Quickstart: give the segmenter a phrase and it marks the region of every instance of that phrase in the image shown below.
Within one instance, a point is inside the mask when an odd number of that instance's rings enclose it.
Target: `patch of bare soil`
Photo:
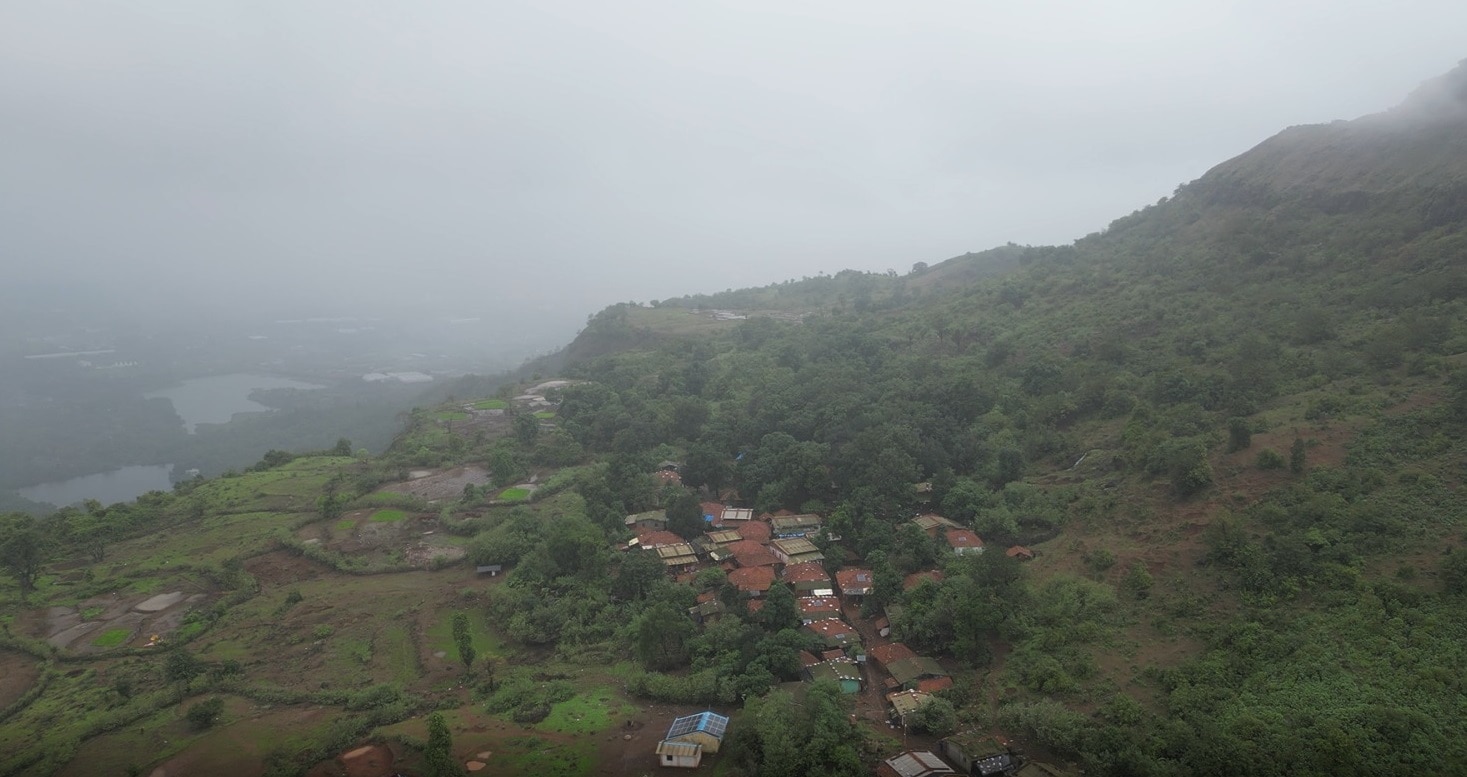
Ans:
[[[464,487],[470,485],[481,487],[491,482],[488,471],[478,466],[465,466],[404,482],[385,486],[379,490],[417,496],[430,501],[446,499],[456,499],[462,496]]]
[[[33,658],[24,654],[7,651],[0,651],[0,709],[4,709],[22,697],[40,675],[42,665]]]
[[[710,708],[676,705],[650,704],[639,708],[638,712],[624,719],[619,726],[597,735],[600,739],[595,756],[595,774],[619,777],[638,777],[651,774],[685,774],[687,770],[662,767],[656,755],[656,747],[677,717],[698,713]],[[729,714],[730,710],[713,709],[721,714]],[[712,755],[711,759],[718,759],[720,755]]]
[[[327,574],[328,570],[320,564],[283,550],[269,553],[254,557],[244,562],[245,570],[257,580],[263,588],[274,588],[320,578]]]

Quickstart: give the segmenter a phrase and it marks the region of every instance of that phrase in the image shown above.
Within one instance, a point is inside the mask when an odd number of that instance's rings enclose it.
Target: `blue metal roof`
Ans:
[[[678,718],[673,722],[665,739],[671,739],[695,732],[705,732],[718,739],[722,740],[730,718],[708,711],[696,714]]]

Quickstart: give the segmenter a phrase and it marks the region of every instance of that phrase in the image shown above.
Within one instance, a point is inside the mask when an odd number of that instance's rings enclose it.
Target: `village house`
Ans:
[[[649,549],[663,546],[685,544],[685,540],[677,534],[663,530],[648,530],[640,533],[627,543],[629,547],[640,547]]]
[[[742,540],[723,547],[733,556],[736,563],[741,567],[772,567],[778,564],[779,560],[769,548],[759,543],[746,540]]]
[[[775,581],[775,573],[772,566],[754,566],[736,569],[729,573],[728,577],[729,583],[735,586],[743,595],[753,597],[763,597]]]
[[[855,629],[841,620],[827,619],[813,622],[802,627],[807,631],[820,638],[822,645],[827,648],[844,648],[859,645],[861,641],[859,634]]]
[[[841,618],[841,608],[840,601],[833,597],[826,597],[811,596],[797,598],[796,604],[802,623],[807,625],[820,620]]]
[[[1027,561],[1035,559],[1035,552],[1024,546],[1016,545],[1009,548],[1005,553],[1008,557],[1017,559],[1021,561]]]
[[[725,508],[722,513],[721,520],[723,523],[736,522],[747,522],[753,520],[753,510],[746,508]]]
[[[704,502],[700,504],[705,522],[715,526],[721,525],[722,521],[722,516],[725,509],[724,505],[716,502]]]
[[[772,532],[768,524],[760,521],[749,521],[742,523],[734,524],[734,529],[738,532],[742,539],[761,544],[768,543],[772,537]]]
[[[824,555],[813,543],[806,539],[800,538],[786,538],[770,541],[769,548],[779,561],[786,564],[794,564],[814,562],[820,562],[824,560]]]
[[[923,581],[930,580],[935,584],[940,583],[946,578],[941,570],[927,570],[913,573],[904,578],[902,586],[904,591],[910,591],[920,585]]]
[[[899,642],[894,642],[870,648],[868,654],[875,667],[883,672],[887,671],[886,666],[894,662],[916,657],[918,655],[904,644]]]
[[[885,698],[887,702],[889,718],[898,725],[905,727],[909,725],[911,716],[932,699],[930,694],[914,690],[897,691],[886,694]]]
[[[951,676],[931,657],[915,656],[886,664],[885,668],[895,686],[905,690],[919,690],[930,693],[952,687]]]
[[[709,711],[675,719],[664,738],[658,744],[656,750],[660,765],[670,767],[694,768],[699,766],[703,753],[716,753],[720,747],[728,726],[729,718]]]
[[[977,777],[1000,777],[1016,773],[1022,765],[1021,759],[992,736],[974,731],[969,731],[944,738],[939,742],[938,751],[947,760],[964,772]]]
[[[872,593],[874,582],[873,574],[870,569],[850,568],[837,571],[836,576],[837,584],[842,595],[848,597],[863,597]]]
[[[823,523],[820,516],[813,514],[801,514],[797,515],[778,515],[771,518],[769,522],[774,538],[801,538],[813,535],[819,532]]]
[[[693,571],[697,564],[697,557],[691,545],[685,542],[681,542],[673,544],[661,545],[647,549],[657,554],[669,571],[676,573]]]
[[[714,529],[705,533],[705,536],[716,545],[728,545],[742,540],[743,538],[738,531],[730,529]]]
[[[940,532],[946,529],[959,529],[964,528],[960,523],[933,513],[927,513],[916,517],[911,521],[931,537],[936,538]]]
[[[665,510],[654,510],[630,515],[625,518],[625,524],[626,528],[633,531],[656,530],[665,530],[667,525]]]
[[[780,576],[782,581],[793,589],[797,594],[815,596],[831,596],[834,592],[830,577],[821,564],[817,562],[805,562],[786,566]]]
[[[819,662],[805,668],[806,676],[812,681],[823,679],[830,679],[838,685],[843,693],[850,694],[859,693],[865,684],[858,664],[854,661],[845,657],[838,657]]]
[[[945,534],[946,541],[956,555],[965,555],[982,553],[984,549],[984,543],[978,535],[970,530],[964,529],[948,529]]]
[[[877,768],[876,773],[879,777],[936,777],[959,774],[955,770],[930,751],[907,751],[883,761]]]

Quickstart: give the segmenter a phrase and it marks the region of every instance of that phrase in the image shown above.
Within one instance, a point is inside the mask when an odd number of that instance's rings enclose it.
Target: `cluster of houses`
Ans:
[[[635,534],[626,549],[654,553],[676,579],[689,580],[701,569],[722,568],[749,613],[760,611],[771,588],[779,581],[793,590],[803,629],[818,638],[821,648],[818,652],[803,651],[801,657],[807,679],[831,678],[847,693],[858,693],[867,687],[868,675],[879,684],[893,721],[902,725],[936,693],[953,685],[952,677],[937,661],[896,642],[865,646],[860,632],[845,618],[846,604],[859,605],[874,589],[873,571],[863,568],[842,568],[833,576],[826,570],[824,554],[814,542],[825,529],[820,515],[784,512],[755,516],[751,510],[709,502],[702,505],[707,531],[690,540],[668,531],[665,512],[653,511],[626,516],[626,527]],[[925,513],[912,521],[934,538],[942,536],[954,554],[982,553],[985,543],[976,533],[942,516]],[[703,593],[689,614],[700,624],[722,617],[728,606],[713,590]],[[910,589],[925,579],[941,581],[941,571],[933,570],[909,575],[903,586]],[[873,624],[880,638],[890,635],[890,617],[898,614],[895,607]]]

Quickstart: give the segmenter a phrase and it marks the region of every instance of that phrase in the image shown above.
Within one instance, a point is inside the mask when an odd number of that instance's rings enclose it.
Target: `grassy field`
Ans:
[[[508,404],[505,400],[497,399],[486,399],[477,401],[472,404],[473,408],[480,410],[507,409]]]
[[[444,421],[450,421],[465,420],[469,418],[468,412],[454,410],[444,410],[435,412],[432,417],[437,420]]]
[[[636,708],[621,702],[611,689],[602,687],[580,694],[569,700],[552,705],[550,715],[535,726],[538,730],[568,734],[594,734],[612,726],[615,718],[624,718],[636,713]]]
[[[375,512],[369,517],[369,521],[376,523],[390,523],[401,522],[407,518],[407,514],[405,511],[396,509],[383,509]]]
[[[109,648],[118,646],[126,642],[133,632],[133,629],[121,628],[108,629],[99,636],[92,640],[91,644],[95,647],[102,648]]]
[[[455,613],[461,611],[468,615],[471,636],[475,650],[479,657],[498,657],[504,654],[504,645],[490,627],[487,618],[480,607],[467,607],[462,610],[443,608],[425,634],[429,649],[435,652],[444,652],[450,660],[457,660],[457,647],[452,635],[452,620]]]
[[[533,416],[539,419],[546,420],[556,418],[556,412],[549,410],[542,410],[534,412]]]
[[[527,489],[515,487],[511,487],[504,490],[499,493],[497,498],[510,501],[519,501],[528,499],[532,492]]]

